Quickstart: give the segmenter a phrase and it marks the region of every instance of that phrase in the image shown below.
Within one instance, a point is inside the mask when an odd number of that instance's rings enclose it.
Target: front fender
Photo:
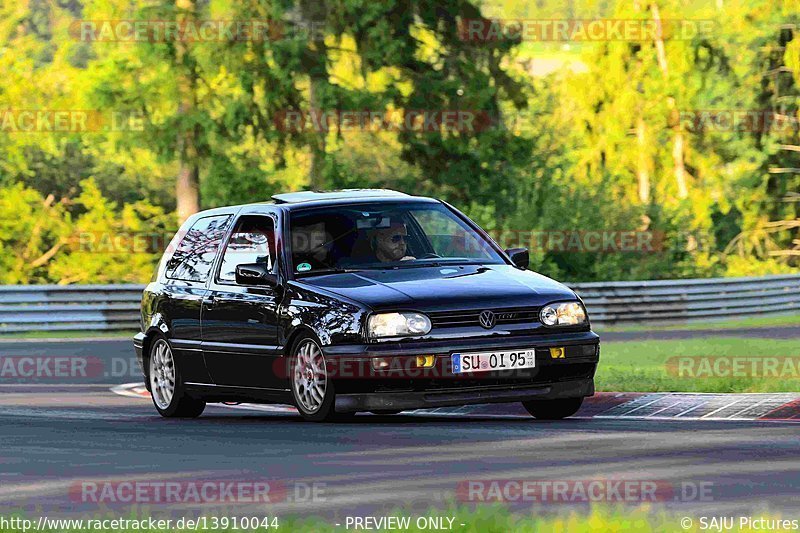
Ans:
[[[284,300],[282,318],[285,344],[289,344],[296,334],[305,329],[310,330],[319,340],[323,346],[346,344],[363,341],[366,316],[369,311],[356,303],[318,293],[304,290],[295,286],[288,289]]]

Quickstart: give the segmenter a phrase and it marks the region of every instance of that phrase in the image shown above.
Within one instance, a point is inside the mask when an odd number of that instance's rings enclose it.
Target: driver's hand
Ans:
[[[402,261],[415,260],[416,258],[412,256],[405,256],[400,260]]]

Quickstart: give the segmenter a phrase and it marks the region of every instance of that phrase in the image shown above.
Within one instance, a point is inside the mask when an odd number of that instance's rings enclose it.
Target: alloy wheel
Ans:
[[[324,357],[321,350],[316,343],[308,339],[299,344],[295,357],[293,372],[293,384],[295,395],[302,409],[310,414],[316,413],[323,405],[328,385],[328,379]]]
[[[150,380],[152,396],[157,406],[161,409],[167,409],[169,406],[175,393],[175,366],[173,356],[170,348],[165,340],[159,338],[153,348],[152,355],[150,359]]]

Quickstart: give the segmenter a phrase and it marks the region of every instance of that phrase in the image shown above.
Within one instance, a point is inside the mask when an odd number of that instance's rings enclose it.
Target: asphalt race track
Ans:
[[[123,481],[161,482],[266,481],[272,486],[270,503],[197,504],[190,501],[156,500],[137,504],[149,514],[174,516],[220,513],[246,515],[319,515],[336,524],[348,515],[374,514],[402,507],[420,511],[466,500],[463,486],[473,480],[538,480],[579,482],[593,480],[650,480],[659,486],[656,505],[691,514],[716,514],[773,511],[791,516],[800,501],[800,423],[788,421],[644,420],[640,419],[578,418],[546,423],[523,417],[463,416],[412,413],[393,416],[358,415],[351,423],[310,424],[289,412],[210,406],[199,420],[162,420],[146,398],[126,397],[110,392],[111,385],[136,381],[136,369],[125,371],[118,361],[116,369],[105,363],[80,378],[4,379],[0,391],[0,508],[53,516],[100,513],[129,516],[133,503],[108,500],[97,502],[82,492],[88,484],[114,484]],[[131,359],[129,341],[102,340],[52,343],[28,341],[0,343],[3,356],[86,356],[103,361]],[[521,502],[511,498],[514,508],[550,511],[585,507],[579,502]]]

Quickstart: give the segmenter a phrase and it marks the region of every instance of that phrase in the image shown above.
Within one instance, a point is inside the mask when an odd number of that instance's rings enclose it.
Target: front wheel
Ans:
[[[578,398],[572,398],[549,400],[539,400],[523,401],[522,403],[526,410],[534,417],[541,420],[559,420],[574,415],[580,408],[584,399],[580,397]]]
[[[332,421],[342,418],[336,414],[334,407],[335,399],[335,393],[332,381],[328,375],[325,358],[319,345],[311,336],[303,336],[297,340],[292,350],[291,369],[291,387],[295,404],[299,412],[304,419],[315,422]]]
[[[152,344],[149,357],[149,371],[148,375],[152,399],[157,410],[162,417],[193,418],[200,416],[204,410],[206,405],[205,401],[187,396],[181,377],[180,370],[176,364],[172,351],[166,339],[159,337]]]

